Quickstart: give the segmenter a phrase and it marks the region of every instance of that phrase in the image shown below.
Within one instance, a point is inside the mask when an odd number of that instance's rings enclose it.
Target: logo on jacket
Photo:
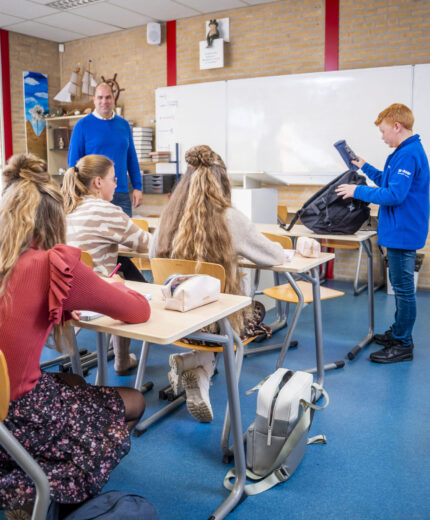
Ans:
[[[408,171],[404,169],[399,168],[398,173],[398,174],[408,177],[411,175],[411,172]]]

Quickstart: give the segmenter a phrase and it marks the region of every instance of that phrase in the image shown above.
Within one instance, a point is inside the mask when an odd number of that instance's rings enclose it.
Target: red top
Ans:
[[[87,266],[80,261],[81,250],[73,247],[60,244],[47,251],[31,248],[21,255],[7,284],[6,294],[0,299],[0,348],[4,352],[8,367],[11,389],[11,400],[15,400],[31,390],[36,384],[41,375],[39,367],[41,352],[54,323],[57,324],[70,317],[70,311],[83,309],[99,312],[129,323],[139,323],[147,321],[150,315],[150,307],[145,297],[127,288],[121,283],[110,284],[104,281]]]

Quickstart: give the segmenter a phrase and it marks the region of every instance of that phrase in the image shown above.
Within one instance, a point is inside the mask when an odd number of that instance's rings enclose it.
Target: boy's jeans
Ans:
[[[414,275],[416,252],[415,250],[411,250],[387,248],[387,253],[389,269],[389,277],[394,291],[396,307],[395,316],[395,320],[392,326],[392,332],[393,338],[397,340],[405,346],[410,346],[412,331],[416,317],[416,301],[414,283]]]

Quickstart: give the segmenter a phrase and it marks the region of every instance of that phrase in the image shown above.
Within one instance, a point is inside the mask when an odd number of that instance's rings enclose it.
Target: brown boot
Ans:
[[[132,369],[137,367],[138,363],[135,355],[129,352],[130,339],[122,337],[117,336],[113,336],[112,339],[114,351],[115,358],[114,363],[114,368],[118,376],[126,375],[128,371]]]

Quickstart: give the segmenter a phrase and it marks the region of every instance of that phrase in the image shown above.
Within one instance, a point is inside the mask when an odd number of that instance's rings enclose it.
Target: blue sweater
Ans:
[[[117,178],[117,185],[116,192],[128,193],[127,170],[130,176],[131,183],[134,189],[142,190],[142,180],[138,161],[135,149],[130,126],[126,120],[116,115],[110,120],[100,119],[91,114],[78,121],[75,126],[71,137],[68,155],[68,161],[69,167],[74,166],[81,157],[91,154],[105,155],[115,163],[115,174]]]
[[[421,143],[419,135],[414,135],[401,143],[388,157],[382,173],[368,163],[363,164],[362,171],[380,187],[357,186],[354,193],[354,198],[380,205],[378,229],[378,243],[385,247],[410,250],[420,249],[425,245],[429,224],[429,163]]]

